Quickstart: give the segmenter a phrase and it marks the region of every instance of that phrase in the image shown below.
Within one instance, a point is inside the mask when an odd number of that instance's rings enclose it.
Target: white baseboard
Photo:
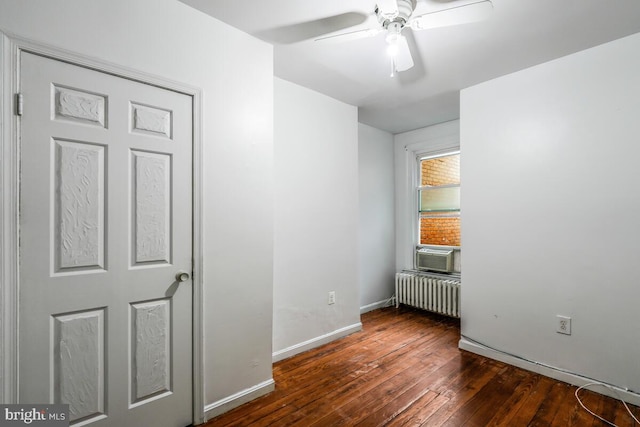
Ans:
[[[358,323],[344,327],[329,333],[306,341],[275,352],[272,355],[272,361],[275,362],[291,357],[297,354],[317,347],[343,337],[362,330],[362,323],[358,322]]]
[[[557,368],[514,356],[485,346],[466,337],[461,337],[459,344],[459,348],[470,352],[496,360],[570,384],[577,386],[582,386],[593,382],[602,383],[599,381],[562,370]],[[614,390],[612,390],[607,387],[589,387],[589,390],[617,399],[622,399],[626,402],[638,406],[640,405],[640,394],[623,389],[611,384],[606,384]]]
[[[393,297],[388,299],[387,299],[373,303],[360,307],[360,314],[364,314],[364,313],[388,306],[394,305],[396,303],[392,301]]]
[[[247,389],[241,391],[225,398],[212,403],[205,406],[204,410],[205,414],[205,422],[210,419],[221,414],[270,392],[275,389],[275,383],[273,379],[270,379]]]

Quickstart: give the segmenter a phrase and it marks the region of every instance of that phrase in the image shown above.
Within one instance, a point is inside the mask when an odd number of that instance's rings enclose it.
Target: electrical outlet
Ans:
[[[328,305],[335,304],[336,300],[336,295],[335,291],[330,291],[328,295]]]
[[[557,315],[557,332],[562,334],[571,335],[571,318],[566,316]]]

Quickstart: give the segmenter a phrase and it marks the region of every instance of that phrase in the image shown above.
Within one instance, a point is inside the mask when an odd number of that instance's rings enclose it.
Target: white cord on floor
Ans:
[[[593,416],[610,425],[614,427],[618,427],[617,425],[607,420],[596,414],[585,406],[579,397],[579,393],[582,389],[586,389],[587,387],[596,385],[598,386],[602,386],[614,392],[618,399],[622,402],[630,416],[631,416],[636,423],[640,424],[640,422],[634,415],[624,400],[620,396],[616,390],[616,389],[605,384],[596,382],[592,382],[584,385],[576,389],[575,396],[578,402],[582,407],[584,409]]]
[[[383,308],[388,307],[389,307],[395,304],[395,297],[396,299],[395,293],[393,296],[386,300],[382,306]]]

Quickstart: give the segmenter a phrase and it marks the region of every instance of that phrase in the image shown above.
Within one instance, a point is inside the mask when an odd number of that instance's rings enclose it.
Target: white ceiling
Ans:
[[[359,121],[393,133],[397,133],[459,118],[459,91],[466,87],[628,35],[640,32],[640,0],[492,0],[494,9],[490,17],[480,22],[420,31],[405,30],[416,64],[414,68],[390,78],[390,63],[385,50],[384,33],[374,37],[338,43],[316,42],[314,36],[324,33],[327,25],[332,29],[362,21],[375,10],[377,0],[179,0],[218,19],[274,45],[274,75],[359,107]],[[424,12],[463,4],[471,0],[417,0],[417,8]]]

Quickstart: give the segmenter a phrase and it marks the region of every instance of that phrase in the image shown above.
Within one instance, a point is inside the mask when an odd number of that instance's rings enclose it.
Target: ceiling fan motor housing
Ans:
[[[405,27],[404,26],[413,12],[415,5],[415,0],[397,0],[398,14],[392,18],[389,18],[385,13],[378,8],[376,9],[376,13],[378,20],[385,30],[391,23],[399,23],[401,27]]]

